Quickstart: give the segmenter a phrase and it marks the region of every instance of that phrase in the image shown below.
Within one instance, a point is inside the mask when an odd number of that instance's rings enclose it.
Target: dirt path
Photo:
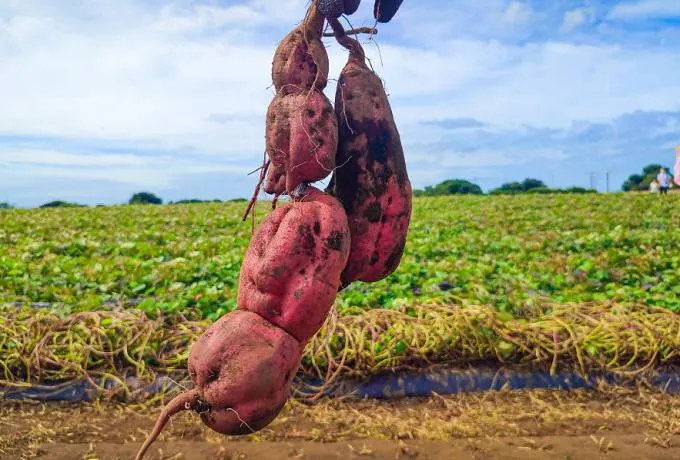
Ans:
[[[362,401],[356,402],[328,401],[311,406],[292,402],[269,428],[247,437],[235,438],[221,437],[204,428],[193,414],[186,413],[176,418],[150,452],[147,459],[338,459],[342,458],[429,459],[680,459],[680,437],[670,433],[680,426],[680,398],[652,392],[614,391],[564,393],[544,391],[495,393],[404,400],[389,402]],[[132,459],[159,410],[108,405],[31,405],[0,402],[0,459],[38,458],[66,460],[87,459]]]
[[[457,460],[506,459],[510,460],[571,459],[677,460],[680,456],[680,448],[664,449],[643,444],[639,436],[616,435],[607,437],[605,442],[617,446],[607,453],[588,437],[501,438],[480,442],[466,440],[445,442],[439,441],[425,441],[403,442],[373,440],[341,443],[287,442],[269,442],[249,443],[241,441],[225,446],[212,446],[202,443],[181,441],[160,443],[148,459],[172,459],[193,460],[216,459],[306,459],[313,460],[362,459],[407,459],[411,458],[426,459]],[[70,460],[82,458],[109,460],[133,460],[137,447],[131,444],[123,445],[115,443],[99,443],[91,447],[80,444],[52,444],[40,458],[59,460]]]

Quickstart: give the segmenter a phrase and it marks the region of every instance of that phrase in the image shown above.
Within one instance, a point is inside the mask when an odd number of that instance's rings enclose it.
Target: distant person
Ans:
[[[650,193],[659,193],[659,182],[655,179],[650,183],[650,187],[649,189]]]
[[[657,180],[659,185],[659,190],[662,195],[667,193],[670,186],[670,176],[666,172],[665,168],[661,167],[657,176]]]

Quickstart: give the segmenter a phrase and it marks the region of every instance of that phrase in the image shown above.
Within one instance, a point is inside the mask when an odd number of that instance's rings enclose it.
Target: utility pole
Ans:
[[[608,171],[606,171],[606,193],[609,193],[610,191],[610,172]]]

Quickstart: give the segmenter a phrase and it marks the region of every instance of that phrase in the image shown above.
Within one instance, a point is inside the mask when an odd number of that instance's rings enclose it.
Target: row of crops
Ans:
[[[676,196],[620,195],[564,195],[416,198],[413,218],[403,264],[390,278],[374,284],[358,283],[343,291],[338,299],[338,308],[393,308],[435,300],[467,301],[491,306],[508,315],[522,318],[543,302],[560,303],[598,301],[633,302],[680,311],[680,213],[675,211],[680,203]],[[0,212],[0,302],[54,303],[69,311],[93,310],[107,302],[139,299],[138,308],[152,314],[193,311],[210,320],[234,309],[240,266],[253,227],[241,221],[243,203],[217,203],[211,204],[166,206],[125,206],[89,209],[10,210]],[[269,209],[269,203],[261,203],[257,215],[260,220]]]
[[[442,364],[460,366],[488,363],[585,374],[594,371],[633,377],[678,362],[680,344],[680,286],[678,273],[680,240],[677,196],[617,195],[558,195],[415,198],[413,217],[403,263],[391,277],[374,284],[356,283],[342,292],[327,324],[306,347],[300,375],[330,383],[344,377],[366,377],[388,370],[422,368]],[[170,206],[123,206],[87,209],[8,210],[0,213],[0,387],[22,387],[27,384],[84,379],[92,384],[113,379],[129,397],[128,376],[147,383],[167,372],[183,379],[190,345],[212,320],[234,308],[240,266],[253,226],[241,220],[243,203],[214,203]],[[259,203],[257,221],[269,212],[270,203]]]

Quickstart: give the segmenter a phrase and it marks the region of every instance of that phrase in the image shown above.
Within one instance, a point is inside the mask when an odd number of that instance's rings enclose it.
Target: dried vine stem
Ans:
[[[348,36],[344,28],[337,19],[328,19],[329,24],[333,30],[333,34],[335,37],[337,42],[345,48],[349,50],[351,54],[364,60],[365,55],[363,49],[358,41]]]
[[[349,35],[364,34],[375,35],[379,32],[376,28],[372,27],[360,27],[356,28],[353,28],[342,32],[345,35]],[[337,35],[334,31],[332,32],[327,32],[323,33],[323,37],[333,37]]]

